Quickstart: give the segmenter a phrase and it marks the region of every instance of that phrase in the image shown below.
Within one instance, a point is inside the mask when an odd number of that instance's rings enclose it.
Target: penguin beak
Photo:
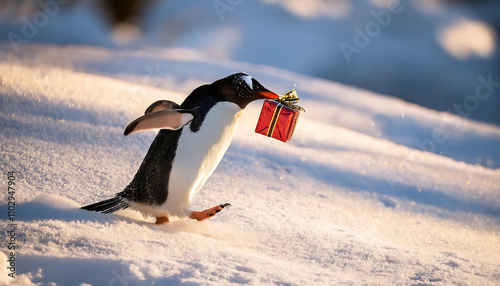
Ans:
[[[271,99],[278,99],[279,97],[279,95],[269,90],[263,86],[258,81],[253,78],[251,79],[252,83],[250,87],[252,89],[253,87],[253,92],[256,94],[261,96],[263,100],[264,99],[266,98]]]
[[[263,91],[261,91],[257,92],[257,93],[266,98],[271,99],[278,99],[279,97],[279,95],[271,91],[267,90]]]

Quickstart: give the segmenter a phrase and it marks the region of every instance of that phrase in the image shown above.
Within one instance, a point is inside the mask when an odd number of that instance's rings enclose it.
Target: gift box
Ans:
[[[289,141],[292,138],[295,128],[298,119],[301,111],[304,111],[303,108],[295,104],[299,100],[294,89],[278,100],[265,100],[256,127],[255,132],[285,142]]]

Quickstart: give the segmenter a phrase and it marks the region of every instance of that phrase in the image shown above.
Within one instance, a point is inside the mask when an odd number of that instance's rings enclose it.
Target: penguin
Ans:
[[[193,90],[180,105],[174,102],[166,100],[156,101],[147,108],[144,115],[131,122],[124,130],[125,136],[144,130],[153,129],[160,129],[132,181],[120,192],[110,199],[81,207],[83,210],[107,213],[129,208],[138,211],[146,217],[151,216],[156,217],[156,224],[169,223],[169,216],[186,217],[202,221],[215,215],[230,204],[226,203],[201,211],[190,211],[190,205],[194,196],[203,186],[220,162],[231,142],[243,109],[251,102],[260,99],[276,99],[280,96],[267,89],[256,80],[246,73],[237,73],[208,84],[203,85]]]

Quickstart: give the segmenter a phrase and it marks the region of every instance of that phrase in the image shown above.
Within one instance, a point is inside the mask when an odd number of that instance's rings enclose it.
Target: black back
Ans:
[[[168,187],[170,174],[179,138],[183,130],[181,129],[175,131],[162,129],[158,134],[151,145],[139,169],[130,184],[121,192],[116,195],[130,201],[143,203],[149,205],[158,206],[166,201],[168,194]]]

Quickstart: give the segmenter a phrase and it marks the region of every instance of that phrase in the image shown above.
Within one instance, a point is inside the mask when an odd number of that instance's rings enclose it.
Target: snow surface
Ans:
[[[453,110],[454,104],[463,104],[467,97],[473,95],[478,84],[477,77],[492,75],[498,82],[500,50],[498,39],[500,5],[499,1],[475,1],[471,4],[448,5],[443,2],[465,2],[442,0],[371,0],[361,1],[339,0],[271,0],[251,1],[235,0],[187,1],[183,0],[151,1],[141,18],[135,20],[137,27],[112,27],[98,0],[72,1],[56,1],[61,3],[47,21],[43,21],[44,10],[40,4],[53,2],[54,1],[12,1],[0,6],[0,40],[14,43],[8,49],[15,52],[17,46],[26,45],[20,40],[12,40],[12,33],[29,42],[95,45],[93,46],[140,48],[146,46],[160,48],[185,48],[200,51],[214,59],[227,59],[271,66],[369,89],[442,111]],[[466,112],[469,118],[500,125],[500,97],[492,96],[485,102],[481,102],[473,112]],[[390,20],[371,37],[366,45],[355,45],[356,28],[363,30],[374,21],[374,14],[387,12],[390,5],[395,5],[397,13],[390,13]],[[342,43],[362,48],[347,57],[341,49]],[[26,22],[32,23],[34,32],[27,28]],[[216,9],[217,3],[226,7]]]
[[[7,250],[3,245],[0,260],[0,282],[9,285],[135,285],[220,284],[333,285],[345,284],[496,285],[500,284],[500,149],[500,128],[468,120],[355,88],[270,67],[210,58],[194,51],[181,49],[120,51],[86,46],[51,46],[30,44],[21,47],[18,53],[12,53],[9,46],[0,47],[0,105],[1,113],[0,154],[5,190],[7,185],[6,171],[16,170],[17,276],[15,280],[7,276]],[[155,100],[167,99],[179,102],[195,87],[239,71],[247,72],[271,90],[282,94],[295,87],[307,112],[301,115],[294,139],[287,144],[253,133],[262,102],[253,102],[245,110],[234,140],[218,168],[195,198],[193,209],[204,209],[228,201],[233,205],[208,221],[199,222],[179,218],[168,225],[157,226],[128,209],[112,216],[82,211],[77,207],[110,197],[124,188],[132,178],[155,135],[154,130],[123,137],[123,128]],[[419,146],[426,138],[436,146],[434,152],[422,151]],[[5,193],[1,200],[2,225],[7,226]]]

